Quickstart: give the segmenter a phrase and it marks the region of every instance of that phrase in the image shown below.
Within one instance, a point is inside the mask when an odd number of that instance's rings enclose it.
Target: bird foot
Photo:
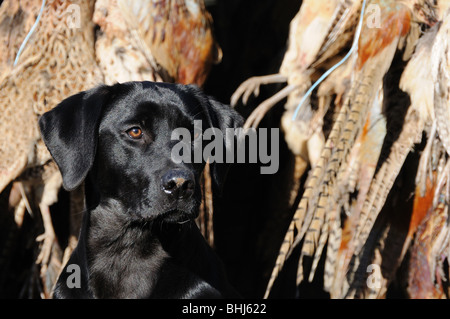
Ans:
[[[41,250],[36,260],[36,264],[41,264],[41,276],[43,276],[47,271],[50,260],[51,253],[56,240],[56,236],[54,230],[51,218],[49,207],[43,203],[39,205],[43,221],[44,227],[44,233],[36,237],[36,241],[41,243]]]
[[[69,260],[72,253],[76,247],[77,245],[78,240],[77,239],[75,236],[70,236],[68,244],[64,252],[62,260],[62,265],[65,265],[68,261]]]
[[[298,88],[297,86],[293,85],[289,85],[277,93],[260,104],[250,115],[245,122],[244,129],[252,128],[256,129],[261,121],[265,115],[272,107],[285,98],[292,92]]]
[[[39,235],[36,239],[37,242],[42,242],[41,249],[39,254],[36,260],[36,264],[40,264],[41,266],[41,276],[45,274],[47,270],[49,263],[52,250],[53,246],[55,242],[55,235],[54,233],[49,231],[45,231],[43,234]]]
[[[249,98],[253,93],[257,97],[260,92],[260,86],[263,84],[278,83],[282,83],[287,81],[286,77],[280,74],[275,74],[271,75],[263,76],[249,78],[240,85],[231,98],[231,106],[235,107],[242,95],[242,100],[244,105],[247,104]]]

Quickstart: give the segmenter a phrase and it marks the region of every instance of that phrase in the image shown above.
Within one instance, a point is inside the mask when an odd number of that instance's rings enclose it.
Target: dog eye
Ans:
[[[142,129],[138,127],[133,127],[127,131],[128,136],[133,139],[138,139],[142,138],[143,134]]]

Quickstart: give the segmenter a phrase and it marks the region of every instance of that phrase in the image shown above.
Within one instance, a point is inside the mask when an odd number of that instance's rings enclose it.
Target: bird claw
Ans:
[[[256,129],[263,118],[267,112],[270,108],[271,107],[266,107],[266,104],[262,104],[254,110],[249,116],[246,121],[244,125],[244,129],[247,129],[252,128]]]
[[[231,99],[231,106],[234,107],[236,106],[241,96],[242,96],[242,101],[244,105],[246,105],[251,94],[253,93],[256,97],[259,95],[261,82],[259,81],[260,77],[253,77],[249,79],[248,79],[241,84],[232,96]]]
[[[282,83],[287,81],[286,77],[280,74],[271,74],[273,75],[259,76],[250,78],[243,82],[234,93],[231,98],[231,106],[234,108],[242,95],[242,101],[244,105],[247,104],[249,98],[253,93],[255,97],[259,96],[260,90],[260,86],[263,84],[278,83]]]
[[[55,241],[55,235],[47,231],[42,234],[38,236],[37,235],[36,242],[42,242],[40,253],[36,259],[36,264],[40,264],[41,266],[41,277],[47,270],[50,259],[50,256],[52,251],[53,245]]]
[[[294,85],[288,85],[280,91],[273,96],[269,98],[263,102],[250,114],[245,123],[244,128],[245,129],[253,128],[256,129],[261,121],[269,110],[276,104],[285,98],[298,87]]]

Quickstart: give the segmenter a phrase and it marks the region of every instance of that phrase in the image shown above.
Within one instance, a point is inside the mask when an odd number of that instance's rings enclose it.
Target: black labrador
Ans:
[[[173,160],[171,149],[177,141],[172,139],[172,132],[181,127],[187,129],[194,134],[194,121],[202,121],[202,130],[213,127],[223,130],[242,126],[242,117],[229,107],[209,98],[197,87],[174,84],[146,82],[130,82],[111,86],[103,85],[67,98],[39,119],[41,134],[62,175],[64,189],[75,190],[84,180],[86,209],[84,215],[78,244],[57,282],[54,292],[54,298],[206,298],[237,297],[234,291],[227,281],[223,265],[203,238],[194,220],[198,216],[201,194],[199,177],[206,163],[186,163]],[[215,191],[219,189],[226,171],[225,164],[211,163],[211,173]],[[70,284],[76,269],[80,270],[79,285]]]

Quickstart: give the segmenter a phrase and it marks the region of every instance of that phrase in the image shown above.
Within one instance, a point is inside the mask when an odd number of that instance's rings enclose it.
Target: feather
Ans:
[[[449,47],[450,25],[450,21],[446,18],[440,28],[433,45],[431,53],[432,75],[434,86],[434,109],[439,137],[443,144],[448,154],[450,154],[450,133],[448,129],[448,123],[450,119],[449,107],[450,105],[450,58]]]
[[[291,247],[284,245],[283,256],[288,256],[293,249],[304,238],[299,264],[299,268],[303,267],[302,262],[304,256],[312,256],[317,248],[322,249],[327,235],[327,228],[321,227],[325,221],[329,222],[332,218],[326,215],[329,211],[334,211],[334,220],[341,209],[333,209],[334,202],[329,194],[339,194],[337,178],[345,168],[351,150],[363,128],[369,113],[368,105],[372,105],[379,87],[378,83],[382,83],[383,78],[390,66],[397,48],[402,45],[402,40],[409,34],[411,14],[407,8],[394,2],[386,1],[372,1],[381,7],[384,26],[391,31],[387,34],[378,29],[368,28],[366,22],[362,31],[355,68],[350,91],[336,120],[326,143],[319,162],[313,169],[305,185],[305,191],[294,217],[290,228],[294,227],[299,231]],[[297,283],[303,279],[303,272],[299,269]],[[325,232],[318,245],[321,229]],[[278,264],[282,264],[284,258],[279,257]],[[313,264],[317,266],[318,253]],[[329,263],[327,269],[328,273],[332,267]],[[328,287],[330,279],[326,279]],[[276,276],[276,271],[271,275]]]
[[[99,25],[101,30],[96,40],[96,56],[106,78],[106,83],[111,84],[117,81],[122,82],[133,80],[141,80],[175,82],[186,84],[195,84],[202,86],[213,64],[221,61],[222,52],[213,35],[211,15],[207,11],[202,0],[180,0],[166,1],[96,0],[93,21]]]

